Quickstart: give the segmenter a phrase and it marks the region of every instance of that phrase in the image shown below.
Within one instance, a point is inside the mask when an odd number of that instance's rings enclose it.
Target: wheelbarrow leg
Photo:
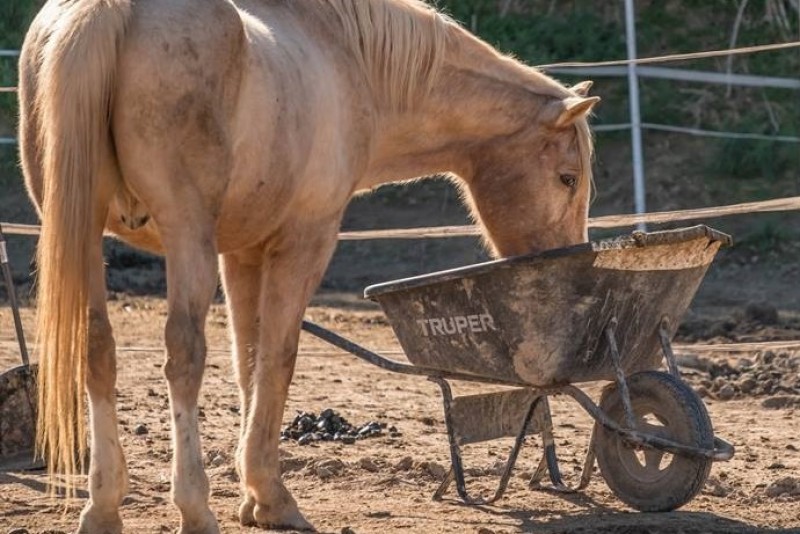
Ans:
[[[635,415],[633,411],[629,390],[621,360],[621,356],[619,352],[615,334],[618,323],[617,318],[613,317],[605,331],[606,336],[609,346],[611,358],[616,375],[616,382],[624,408],[625,418],[625,422],[628,428],[632,430],[636,430]]]
[[[593,429],[579,484],[573,488],[564,483],[560,470],[554,441],[552,417],[548,399],[543,397],[544,409],[542,413],[540,424],[544,452],[536,471],[529,482],[530,489],[539,489],[567,493],[573,493],[581,490],[588,486],[591,478],[595,460],[594,446],[595,440],[595,433]],[[550,479],[551,485],[547,487],[541,483],[546,471]]]
[[[490,504],[502,497],[506,489],[533,416],[540,402],[546,402],[546,398],[542,396],[535,398],[528,409],[508,459],[498,487],[493,496],[487,499],[480,497],[475,498],[469,495],[466,485],[460,447],[456,434],[451,409],[453,399],[450,385],[446,380],[432,376],[430,380],[438,384],[442,390],[445,418],[451,455],[451,468],[433,496],[434,500],[440,501],[454,480],[455,481],[458,494],[464,503],[472,505],[481,505]]]
[[[659,337],[664,357],[670,374],[677,379],[682,380],[675,356],[672,348],[669,334],[670,324],[670,318],[665,315],[662,319],[659,328]]]

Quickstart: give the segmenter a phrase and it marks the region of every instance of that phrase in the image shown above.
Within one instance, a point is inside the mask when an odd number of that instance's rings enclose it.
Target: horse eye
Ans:
[[[570,188],[574,188],[577,184],[578,178],[574,175],[568,174],[564,174],[560,176],[560,178],[563,184]]]

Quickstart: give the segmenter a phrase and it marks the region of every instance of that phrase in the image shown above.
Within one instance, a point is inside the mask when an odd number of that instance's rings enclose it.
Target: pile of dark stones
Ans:
[[[385,431],[391,437],[397,437],[401,436],[395,426],[388,427],[385,422],[372,421],[362,425],[353,425],[333,409],[325,409],[318,415],[311,412],[298,412],[294,419],[281,431],[281,441],[295,441],[300,445],[308,445],[316,442],[331,441],[352,444],[358,440],[385,435]]]
[[[753,358],[741,358],[736,361],[720,362],[694,356],[680,358],[682,368],[692,368],[695,372],[688,372],[686,378],[701,396],[724,400],[746,397],[761,397],[779,395],[800,396],[800,354],[788,352],[762,351]]]

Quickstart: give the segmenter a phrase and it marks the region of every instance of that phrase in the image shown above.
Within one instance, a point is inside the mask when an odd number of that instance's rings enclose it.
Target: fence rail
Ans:
[[[750,87],[759,87],[800,90],[800,79],[757,75],[751,75],[682,69],[666,67],[653,67],[643,66],[636,69],[637,75],[641,78],[664,79],[668,80]],[[547,73],[597,77],[627,77],[627,68],[620,66],[602,66],[600,67],[561,68],[548,69]]]
[[[714,218],[752,213],[776,212],[800,210],[800,196],[694,209],[635,214],[609,215],[590,218],[588,225],[592,228],[608,229],[635,226],[642,223],[658,224]],[[378,240],[383,239],[414,239],[468,237],[480,235],[480,229],[474,225],[464,225],[462,226],[446,226],[398,229],[355,231],[347,231],[339,233],[339,239],[343,241]],[[39,235],[41,226],[4,222],[0,226],[6,235]]]

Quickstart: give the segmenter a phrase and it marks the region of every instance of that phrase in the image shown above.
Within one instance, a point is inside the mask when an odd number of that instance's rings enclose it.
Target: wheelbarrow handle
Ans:
[[[0,224],[0,265],[1,263],[6,286],[10,301],[14,320],[17,338],[19,343],[21,356],[23,364],[26,367],[30,365],[29,357],[26,344],[17,300],[8,256],[5,237],[2,232],[2,227]]]

